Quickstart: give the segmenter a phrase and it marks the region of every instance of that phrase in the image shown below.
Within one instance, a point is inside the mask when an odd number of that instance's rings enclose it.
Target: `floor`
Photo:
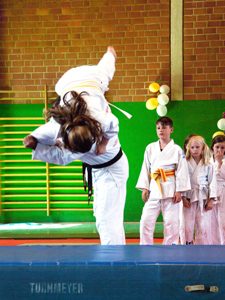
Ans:
[[[66,239],[0,239],[0,246],[18,246],[37,245],[96,245],[100,244],[100,243],[99,239],[77,238],[70,238]],[[139,239],[135,238],[130,238],[126,240],[127,245],[128,244],[139,244]],[[155,239],[155,244],[160,244],[162,243],[162,239]]]

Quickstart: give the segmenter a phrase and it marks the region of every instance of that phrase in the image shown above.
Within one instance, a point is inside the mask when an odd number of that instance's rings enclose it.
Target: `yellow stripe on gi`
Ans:
[[[170,176],[174,176],[175,174],[175,170],[165,170],[160,168],[155,171],[155,172],[150,174],[151,178],[151,179],[155,180],[158,186],[161,193],[162,195],[162,190],[160,182],[160,178],[162,181],[162,182],[166,182],[167,181],[167,177]]]

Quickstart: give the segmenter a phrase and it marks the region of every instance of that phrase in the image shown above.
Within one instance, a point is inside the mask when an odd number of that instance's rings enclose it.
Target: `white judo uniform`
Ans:
[[[179,236],[180,226],[179,222],[180,208],[180,203],[175,204],[172,200],[174,196],[175,192],[183,192],[190,189],[190,183],[186,159],[184,157],[182,149],[171,140],[161,152],[159,141],[149,144],[146,148],[144,155],[144,159],[138,181],[136,187],[141,190],[146,189],[150,191],[150,195],[148,200],[145,204],[142,213],[140,224],[140,244],[149,245],[153,244],[153,238],[156,221],[161,211],[162,212],[164,223],[164,238],[163,245],[179,244]],[[162,176],[158,175],[160,168]]]
[[[205,205],[208,198],[216,198],[217,194],[216,176],[213,165],[211,164],[204,165],[201,160],[197,165],[193,158],[192,158],[186,162],[188,162],[188,166],[191,183],[191,190],[186,193],[186,197],[190,199],[191,204],[191,208],[184,208],[185,233],[186,241],[189,243],[194,240],[194,244],[205,245],[212,244],[211,235],[211,220],[212,210],[205,211]]]
[[[96,155],[96,144],[94,144],[89,152],[85,153],[73,153],[65,149],[60,149],[54,145],[60,133],[60,125],[53,118],[47,123],[38,128],[31,133],[39,142],[36,148],[33,152],[33,159],[41,160],[47,162],[61,165],[65,165],[75,160],[79,160],[91,165],[96,165],[108,162],[116,156],[120,149],[120,143],[118,137],[119,128],[118,119],[112,114],[109,106],[103,94],[108,90],[108,85],[114,74],[115,70],[115,58],[111,52],[107,51],[97,65],[93,66],[84,66],[73,68],[68,71],[60,78],[55,87],[57,94],[61,96],[61,100],[60,105],[63,105],[62,98],[67,92],[73,90],[79,93],[83,91],[89,93],[83,97],[86,102],[91,116],[95,119],[100,122],[103,132],[104,137],[109,139],[105,153],[100,155]],[[92,169],[94,193],[94,214],[96,218],[96,226],[100,236],[101,244],[105,245],[109,244],[114,245],[125,244],[125,236],[123,222],[123,218],[126,195],[126,184],[128,176],[128,162],[125,154],[123,153],[122,157],[112,165],[101,169]],[[68,93],[68,100],[70,96]]]
[[[94,193],[94,201],[93,205],[94,209],[94,215],[96,219],[96,226],[100,236],[101,244],[104,245],[121,245],[125,244],[125,237],[123,221],[124,219],[124,210],[126,195],[126,184],[128,176],[128,162],[124,152],[122,156],[117,162],[110,166],[100,169],[92,169]],[[94,144],[90,151],[86,153],[73,153],[65,149],[61,149],[56,146],[51,146],[38,143],[36,148],[33,152],[33,159],[61,165],[66,165],[75,160],[80,160],[91,165],[105,163],[112,159],[119,151],[120,147],[119,142],[117,137],[110,139],[108,144],[106,153],[98,156],[95,154],[96,148],[96,144]]]
[[[91,116],[101,124],[102,130],[105,138],[108,139],[118,134],[119,129],[118,120],[112,113],[104,94],[108,89],[109,82],[113,78],[115,71],[115,58],[111,52],[107,51],[97,65],[83,66],[72,68],[65,73],[63,75],[56,84],[55,89],[56,93],[61,97],[60,105],[64,106],[63,97],[68,91],[76,91],[77,93],[86,92],[89,94],[83,96],[84,100],[86,101],[88,110]],[[51,145],[55,144],[57,138],[60,138],[59,134],[60,130],[60,124],[56,122],[52,117],[49,122],[39,127],[31,133],[40,143]],[[69,92],[66,97],[68,101],[71,97]]]
[[[214,166],[216,174],[217,182],[217,200],[213,208],[212,213],[212,244],[218,244],[225,245],[225,161],[224,159],[220,168],[218,166],[218,162],[214,162]]]

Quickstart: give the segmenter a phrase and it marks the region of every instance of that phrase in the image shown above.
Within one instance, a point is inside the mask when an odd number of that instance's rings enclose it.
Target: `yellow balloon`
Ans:
[[[158,105],[158,99],[156,98],[151,98],[147,100],[146,103],[146,108],[150,110],[152,110],[156,109],[156,108]]]
[[[213,140],[216,136],[223,135],[224,137],[225,133],[223,131],[218,131],[214,133],[212,137]]]
[[[149,88],[150,92],[154,93],[158,92],[160,87],[158,83],[154,82],[152,82],[149,86]]]

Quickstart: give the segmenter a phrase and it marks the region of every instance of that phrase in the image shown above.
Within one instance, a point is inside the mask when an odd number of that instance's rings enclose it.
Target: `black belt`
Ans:
[[[85,192],[87,187],[88,187],[88,205],[90,202],[90,200],[93,193],[92,180],[92,170],[93,168],[96,169],[104,168],[112,165],[116,162],[122,157],[123,153],[121,147],[119,151],[117,154],[114,158],[107,162],[100,164],[94,165],[90,165],[86,163],[83,163],[82,165],[84,188]],[[86,182],[85,174],[87,168],[87,180]]]

